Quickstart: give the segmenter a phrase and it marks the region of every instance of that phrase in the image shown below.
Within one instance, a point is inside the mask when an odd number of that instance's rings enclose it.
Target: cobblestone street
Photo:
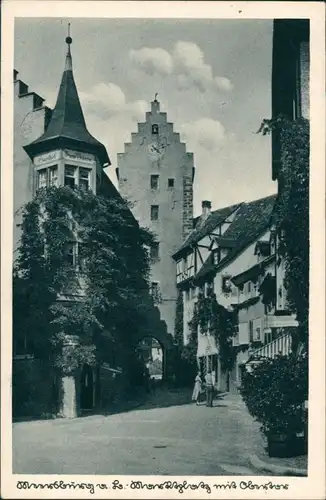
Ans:
[[[261,449],[263,445],[257,426],[246,412],[239,396],[229,395],[214,401],[214,408],[207,408],[204,403],[199,406],[189,403],[190,395],[186,392],[177,392],[158,391],[148,402],[131,411],[107,416],[91,416],[73,420],[54,420],[17,423],[13,425],[13,473],[62,474],[115,474],[210,475],[256,475],[260,473],[250,465],[249,457],[256,450]]]

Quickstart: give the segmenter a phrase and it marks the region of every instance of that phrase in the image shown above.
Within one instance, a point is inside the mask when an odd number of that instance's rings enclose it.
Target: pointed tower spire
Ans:
[[[72,71],[72,60],[70,46],[72,42],[72,39],[70,35],[70,23],[68,23],[68,35],[65,40],[68,46],[67,51],[65,67],[65,71]]]
[[[67,44],[67,51],[64,70],[61,81],[56,103],[48,126],[44,134],[39,138],[25,147],[24,148],[31,158],[40,153],[47,152],[56,148],[69,148],[97,155],[102,164],[111,164],[107,153],[105,147],[88,132],[73,75],[71,50],[70,48],[72,41],[70,34],[70,24],[68,24],[68,35],[65,40]]]

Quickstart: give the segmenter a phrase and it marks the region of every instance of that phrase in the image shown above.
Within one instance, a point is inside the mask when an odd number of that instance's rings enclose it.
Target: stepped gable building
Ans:
[[[151,104],[151,111],[147,112],[145,122],[138,124],[138,131],[131,134],[131,142],[126,144],[124,152],[118,155],[117,175],[119,182],[119,190],[122,196],[133,203],[132,212],[142,226],[150,228],[156,236],[156,242],[150,250],[151,254],[151,279],[152,295],[160,310],[161,318],[166,323],[168,333],[174,335],[177,289],[175,280],[176,272],[176,265],[171,256],[175,253],[192,230],[193,226],[193,184],[195,172],[193,154],[186,151],[186,145],[180,141],[180,134],[174,131],[173,124],[167,121],[167,114],[160,111],[160,104],[156,98]]]
[[[173,256],[177,263],[177,285],[183,296],[184,312],[183,320],[184,342],[185,346],[190,340],[190,324],[193,316],[199,290],[203,291],[206,296],[209,290],[213,290],[219,303],[227,309],[232,310],[237,306],[239,291],[236,285],[230,281],[232,277],[256,262],[257,258],[253,252],[259,237],[268,230],[270,219],[276,198],[274,195],[253,201],[241,203],[210,212],[210,203],[206,201],[202,202],[203,208],[203,214],[195,221],[196,225],[192,233],[178,251]],[[219,347],[214,336],[208,333],[203,336],[198,330],[198,342],[197,357],[201,372],[212,369],[217,389],[224,391],[230,391],[234,382],[231,374],[222,371],[219,356]]]

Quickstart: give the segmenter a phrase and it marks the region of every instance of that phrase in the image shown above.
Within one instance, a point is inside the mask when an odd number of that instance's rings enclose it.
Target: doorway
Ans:
[[[92,368],[88,365],[84,365],[81,374],[81,381],[80,404],[80,408],[83,410],[91,410],[93,407],[93,372]]]

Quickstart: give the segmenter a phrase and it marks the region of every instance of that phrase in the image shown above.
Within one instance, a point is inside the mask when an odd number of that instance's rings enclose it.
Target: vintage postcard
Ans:
[[[322,2],[185,2],[27,1],[3,1],[2,18],[1,280],[2,498],[240,498],[321,499],[325,497],[325,11]]]

